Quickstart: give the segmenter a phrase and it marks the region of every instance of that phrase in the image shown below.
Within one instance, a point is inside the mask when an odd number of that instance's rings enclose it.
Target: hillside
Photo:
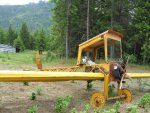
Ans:
[[[51,14],[50,10],[52,7],[52,5],[47,2],[39,2],[38,4],[30,3],[32,4],[22,5],[8,5],[0,6],[0,27],[4,28],[8,28],[10,24],[14,27],[14,28],[19,29],[19,26],[20,28],[22,22],[26,22],[30,30],[34,30],[40,27],[43,27],[44,29],[48,28],[51,24],[50,19]]]

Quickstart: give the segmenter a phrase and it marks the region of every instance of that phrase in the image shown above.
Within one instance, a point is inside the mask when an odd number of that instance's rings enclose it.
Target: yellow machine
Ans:
[[[4,82],[8,82],[33,81],[56,81],[77,80],[103,80],[104,82],[104,91],[103,93],[97,92],[93,93],[93,94],[91,98],[91,103],[93,107],[100,107],[104,106],[106,100],[119,99],[121,98],[130,103],[132,99],[132,95],[129,89],[126,88],[122,88],[122,79],[127,76],[122,76],[121,80],[119,82],[111,73],[111,62],[116,60],[122,58],[122,53],[121,40],[123,37],[123,35],[117,32],[116,32],[109,30],[92,38],[79,45],[77,64],[76,66],[65,67],[59,68],[43,68],[40,58],[39,52],[37,50],[36,59],[37,66],[39,70],[37,71],[0,71],[0,81]],[[112,83],[112,81],[116,82],[118,84],[117,95],[113,97],[109,97],[108,94],[108,86],[111,81]],[[126,73],[132,78],[150,78],[150,74],[148,73]],[[81,60],[86,56],[90,58],[89,63],[87,61],[86,63]]]

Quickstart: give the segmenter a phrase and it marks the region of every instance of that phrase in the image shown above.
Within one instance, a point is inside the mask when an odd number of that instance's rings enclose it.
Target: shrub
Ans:
[[[129,63],[133,64],[137,63],[137,57],[135,55],[131,54],[132,55],[126,54],[124,54],[123,58],[127,60],[128,56],[129,58]]]
[[[128,113],[137,113],[137,105],[133,105],[128,108]]]
[[[73,108],[71,111],[71,113],[89,113],[90,108],[90,104],[87,103],[86,105],[85,103],[84,110],[79,112],[79,111],[76,110],[76,108]],[[94,113],[96,113],[95,111]]]
[[[89,91],[93,89],[94,89],[95,85],[96,84],[92,81],[93,82],[89,82],[87,85],[87,90]]]
[[[108,89],[108,94],[111,98],[112,97],[116,95],[114,90],[115,88],[114,84],[110,85],[108,87],[109,91]]]
[[[27,82],[23,82],[24,86],[29,86],[29,83]]]
[[[25,49],[25,47],[19,35],[14,41],[14,47],[17,48],[18,48],[22,51],[26,50]]]
[[[37,95],[41,95],[42,93],[42,88],[41,87],[37,87],[36,89],[36,93]]]
[[[114,108],[117,113],[119,112],[120,104],[119,100],[118,102],[117,100],[115,104],[114,103]]]
[[[90,108],[90,104],[86,103],[88,104],[85,104],[85,111],[88,112]]]
[[[71,111],[71,113],[78,113],[76,109],[77,108],[73,108]]]
[[[144,105],[150,104],[150,93],[146,93],[140,100],[139,102],[139,106],[143,108],[146,106]]]
[[[36,93],[34,92],[32,92],[32,94],[30,98],[32,100],[36,100]]]
[[[101,113],[101,109],[100,108],[96,108],[95,110],[94,108],[94,113]]]
[[[27,108],[28,113],[37,113],[38,109],[38,106],[34,106],[30,107],[28,110]]]
[[[104,112],[102,113],[117,113],[115,109],[112,109],[108,110],[104,110]]]
[[[65,113],[67,111],[70,101],[70,97],[68,96],[64,96],[66,97],[58,97],[55,104],[55,109],[57,113]]]
[[[51,51],[49,50],[47,53],[46,57],[46,61],[49,61],[47,60],[51,61],[56,58],[57,58],[57,55]]]

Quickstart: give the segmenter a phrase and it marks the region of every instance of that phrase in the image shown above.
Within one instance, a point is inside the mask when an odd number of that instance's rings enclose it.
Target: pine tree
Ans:
[[[27,25],[25,24],[27,23],[23,23],[21,28],[20,31],[20,38],[21,38],[26,49],[30,49],[30,36]]]
[[[150,22],[149,18],[150,12],[149,10],[150,6],[150,2],[149,2],[146,0],[136,0],[136,4],[135,5],[133,17],[135,17],[132,20],[132,40],[131,38],[132,46],[130,47],[133,47],[134,54],[136,55],[138,59],[144,62],[146,62],[146,58],[148,58],[144,55],[148,55],[148,56],[150,55],[148,54],[147,53],[145,49],[147,48],[145,48],[148,43],[147,44],[147,40],[149,43],[150,32],[149,34],[150,28]],[[142,59],[144,60],[141,60]]]
[[[40,52],[41,55],[42,53],[46,48],[47,44],[46,46],[46,38],[45,33],[43,29],[41,29],[38,34],[37,41],[36,40],[37,44],[36,43],[37,47],[37,48]]]
[[[14,47],[21,51],[24,51],[25,48],[21,38],[20,37],[19,35],[14,41],[13,44],[14,42]]]
[[[1,27],[0,30],[0,44],[4,44],[6,42],[5,33],[3,29]]]
[[[35,48],[36,50],[36,41],[35,37],[37,37],[33,34],[35,33],[31,33],[30,38],[29,42],[30,40],[30,49],[34,50]]]
[[[10,24],[7,34],[7,43],[11,45],[13,45],[13,42],[17,37],[18,36],[16,32],[12,29],[12,28]]]

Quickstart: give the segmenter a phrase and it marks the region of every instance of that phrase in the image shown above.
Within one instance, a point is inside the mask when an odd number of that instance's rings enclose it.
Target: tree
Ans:
[[[0,30],[0,43],[3,44],[6,42],[5,33],[3,29],[1,27]]]
[[[143,53],[142,51],[143,63],[145,63],[149,64],[150,60],[150,38],[146,40],[141,49],[142,49]]]
[[[45,50],[47,45],[46,44],[46,38],[45,33],[43,29],[41,29],[38,34],[37,41],[36,40],[37,44],[36,43],[37,47],[37,48],[40,52],[41,55],[44,49]]]
[[[30,49],[34,50],[35,48],[36,50],[36,41],[35,37],[38,37],[34,34],[36,33],[31,33],[29,41],[30,43]]]
[[[150,3],[146,0],[142,1],[142,0],[91,0],[51,0],[55,5],[55,6],[53,10],[53,24],[51,28],[50,40],[51,50],[57,52],[57,54],[62,54],[59,56],[67,56],[66,52],[68,49],[69,53],[69,57],[73,57],[77,56],[78,45],[83,42],[86,41],[87,37],[92,38],[92,37],[109,29],[114,29],[112,30],[120,32],[125,35],[124,36],[123,41],[123,51],[128,54],[132,54],[133,53],[137,56],[138,60],[143,59],[144,49],[141,48],[145,46],[143,45],[150,36],[149,30],[150,31],[149,11]],[[70,6],[68,9],[68,2],[69,1]],[[90,22],[90,26],[88,28],[88,26]]]
[[[13,45],[14,40],[16,39],[18,35],[17,32],[15,32],[12,28],[10,24],[7,34],[7,43],[11,45]]]
[[[132,30],[132,38],[130,40],[132,44],[132,46],[131,44],[132,50],[139,60],[140,61],[142,62],[146,62],[147,57],[144,55],[148,55],[149,56],[146,51],[147,43],[148,45],[147,40],[149,43],[150,32],[149,34],[150,28],[150,22],[149,18],[150,12],[149,13],[150,2],[149,2],[146,0],[136,0],[134,11],[134,12],[132,20],[132,26],[131,24]]]
[[[14,47],[20,51],[24,51],[25,48],[23,43],[19,35],[14,41]]]
[[[30,49],[30,34],[28,30],[28,28],[25,22],[23,23],[22,24],[20,31],[20,38],[21,38],[26,49]]]

